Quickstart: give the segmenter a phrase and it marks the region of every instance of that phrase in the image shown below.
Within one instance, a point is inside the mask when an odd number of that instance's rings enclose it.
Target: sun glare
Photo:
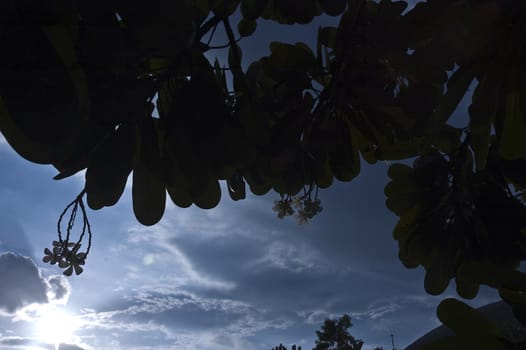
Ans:
[[[60,343],[75,343],[75,337],[74,333],[77,329],[78,323],[76,319],[66,311],[56,307],[42,310],[41,314],[36,321],[36,328],[38,339],[43,342],[50,344],[54,344],[56,350],[58,350]]]

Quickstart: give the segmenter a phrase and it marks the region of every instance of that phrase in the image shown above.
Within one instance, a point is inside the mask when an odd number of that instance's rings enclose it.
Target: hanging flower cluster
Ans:
[[[291,205],[293,200],[290,196],[286,196],[282,195],[280,200],[276,200],[274,203],[273,212],[274,210],[277,214],[278,218],[282,219],[286,216],[289,216],[294,214],[294,210]]]
[[[86,191],[82,191],[70,204],[68,204],[60,216],[57,225],[58,240],[52,241],[52,249],[46,248],[43,250],[45,255],[42,259],[44,263],[49,263],[52,265],[58,264],[59,267],[64,269],[63,274],[67,276],[71,276],[75,272],[77,276],[83,272],[82,264],[83,266],[90,250],[92,236],[90,224],[88,220],[85,207],[82,198]],[[75,223],[77,212],[80,207],[82,218],[82,229],[77,241],[71,242],[71,232]],[[66,228],[66,238],[63,237],[61,229],[63,219],[69,211],[69,219]],[[81,244],[87,232],[88,240],[87,248],[85,252],[79,252]]]
[[[297,213],[296,217],[297,217],[300,225],[308,223],[308,220],[312,219],[315,215],[323,210],[320,199],[316,198],[314,200],[308,196],[303,196],[298,198],[297,199],[296,207],[297,209]]]
[[[291,216],[295,213],[299,224],[301,225],[305,224],[317,214],[322,211],[321,201],[318,197],[318,186],[315,187],[316,191],[313,200],[312,196],[313,186],[311,186],[308,191],[304,189],[304,195],[291,197],[293,196],[281,194],[281,199],[275,201],[273,209],[277,214],[278,218],[282,219],[286,216]]]

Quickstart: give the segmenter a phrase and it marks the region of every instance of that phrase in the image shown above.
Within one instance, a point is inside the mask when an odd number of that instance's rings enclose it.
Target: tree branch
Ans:
[[[204,35],[222,21],[222,19],[217,16],[215,16],[211,18],[201,26],[200,27],[197,34],[196,39],[196,41],[200,41]]]

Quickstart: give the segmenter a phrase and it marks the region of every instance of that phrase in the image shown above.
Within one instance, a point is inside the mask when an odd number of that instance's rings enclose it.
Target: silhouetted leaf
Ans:
[[[499,137],[498,151],[501,156],[506,159],[517,159],[526,157],[526,143],[524,137],[526,134],[526,116],[523,114],[526,112],[521,110],[519,100],[520,92],[516,90],[507,92],[505,99],[504,114],[499,118],[503,119]]]
[[[246,190],[245,188],[246,186],[242,176],[238,173],[234,173],[227,181],[227,183],[229,194],[232,199],[236,201],[241,199],[245,199],[246,195]]]
[[[319,2],[324,12],[331,16],[337,16],[342,14],[345,9],[347,4],[347,0],[319,0]]]
[[[424,281],[424,285],[426,292],[432,295],[438,295],[442,293],[448,286],[451,278],[452,277],[451,258],[438,253],[432,260],[431,264],[426,268],[426,272]]]
[[[166,191],[164,184],[156,176],[151,173],[151,169],[145,166],[144,162],[139,162],[135,167],[133,171],[133,179],[132,192],[133,208],[135,216],[140,223],[148,226],[156,224],[161,219],[165,209]]]
[[[241,36],[246,37],[252,35],[255,31],[257,27],[257,22],[254,20],[241,19],[239,23],[238,24],[238,32],[239,32]]]
[[[133,168],[136,152],[137,138],[134,127],[130,125],[121,125],[118,129],[108,136],[92,155],[91,161],[86,172],[86,183],[87,203],[91,209],[100,209],[105,206],[111,206],[117,203],[124,190],[128,176]]]
[[[241,13],[244,18],[248,20],[254,20],[261,16],[269,0],[241,0]]]
[[[221,18],[225,18],[235,12],[240,2],[240,0],[211,0],[212,6],[212,10],[214,14]]]
[[[51,163],[63,160],[71,153],[88,113],[88,100],[85,82],[82,71],[77,62],[73,45],[73,40],[62,26],[50,26],[43,30],[33,26],[11,27],[2,38],[3,49],[7,52],[19,52],[18,56],[4,55],[0,60],[3,69],[0,73],[0,94],[1,98],[0,129],[8,141],[19,154],[32,161],[40,163]]]
[[[194,184],[194,192],[192,193],[192,197],[195,204],[202,209],[210,209],[215,207],[219,202],[221,198],[221,191],[219,183],[217,180],[210,177],[209,176],[202,185],[204,186],[199,185],[198,189]]]
[[[499,94],[499,86],[498,82],[486,75],[482,81],[478,84],[473,95],[471,107],[469,107],[470,121],[469,125],[471,133],[470,143],[474,150],[475,156],[475,163],[479,171],[485,168],[490,144],[490,134],[492,125],[495,119]]]
[[[158,140],[153,117],[145,116],[142,121],[140,130],[138,130],[139,136],[139,153],[138,160],[133,171],[132,193],[133,207],[134,213],[137,219],[141,224],[150,226],[155,224],[161,219],[165,209],[166,195],[166,191]]]
[[[441,302],[437,309],[437,316],[445,325],[457,334],[457,342],[465,344],[466,339],[469,341],[469,347],[475,346],[478,349],[500,349],[504,350],[506,346],[497,339],[499,338],[503,339],[505,337],[496,326],[476,310],[461,302],[455,299],[449,298]],[[428,349],[437,349],[432,346]]]

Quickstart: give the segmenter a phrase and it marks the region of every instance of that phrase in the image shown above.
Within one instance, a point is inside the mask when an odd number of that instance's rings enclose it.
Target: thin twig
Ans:
[[[210,44],[216,31],[218,24],[219,23],[216,23],[213,28],[211,33],[209,37],[206,45],[209,47],[210,47]]]
[[[200,27],[197,34],[196,38],[196,42],[201,40],[205,34],[213,28],[219,23],[220,23],[222,19],[217,16],[215,16],[211,18]]]

